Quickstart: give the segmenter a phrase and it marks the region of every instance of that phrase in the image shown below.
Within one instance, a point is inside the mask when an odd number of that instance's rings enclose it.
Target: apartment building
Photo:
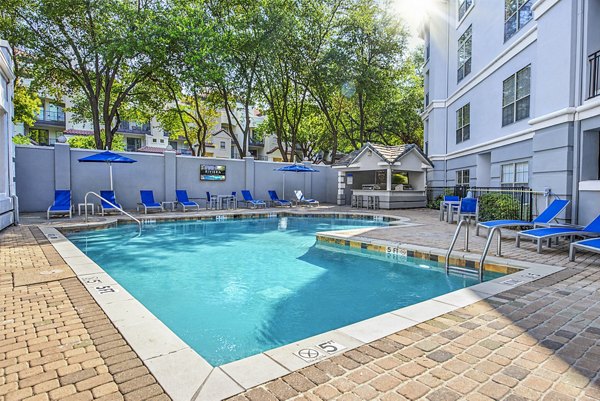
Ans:
[[[425,43],[425,105],[423,114],[425,150],[435,167],[428,177],[428,185],[434,187],[461,185],[501,187],[523,186],[573,200],[572,216],[573,222],[587,223],[600,212],[600,24],[600,0],[436,0],[422,33]]]
[[[19,124],[16,130],[18,134],[27,135],[37,144],[43,146],[52,146],[62,136],[68,139],[74,136],[93,136],[93,129],[90,122],[80,122],[69,109],[70,101],[67,97],[62,103],[40,94],[42,102],[34,125],[30,127]],[[127,121],[122,121],[117,132],[124,137],[126,151],[152,153],[162,153],[169,147],[179,153],[184,154],[192,153],[183,136],[173,140],[154,117],[148,122],[143,124]],[[205,156],[219,158],[239,158],[239,150],[234,146],[231,136],[227,133],[232,131],[239,141],[243,143],[243,129],[234,121],[231,128],[228,122],[224,109],[220,113],[213,125],[205,144],[206,149]],[[276,137],[268,136],[259,140],[254,137],[253,132],[255,128],[263,122],[265,118],[258,109],[250,109],[250,128],[251,132],[247,146],[249,154],[258,160],[273,161],[283,161],[277,146]],[[245,122],[243,109],[240,105],[235,112],[238,121]],[[198,148],[199,144],[195,143],[191,145]]]
[[[13,114],[13,99],[14,81],[15,77],[12,68],[12,50],[8,43],[4,40],[0,40],[0,231],[13,223],[17,220],[17,202],[14,177],[15,175],[14,161],[13,126],[12,120]]]

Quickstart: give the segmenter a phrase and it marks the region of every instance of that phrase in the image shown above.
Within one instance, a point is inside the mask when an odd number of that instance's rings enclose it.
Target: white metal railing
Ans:
[[[138,224],[138,235],[141,235],[142,231],[142,222],[118,206],[94,192],[92,191],[86,193],[84,200],[85,206],[85,222],[88,222],[88,195],[92,195],[96,196],[100,200],[105,202],[122,213],[129,217],[133,220]]]

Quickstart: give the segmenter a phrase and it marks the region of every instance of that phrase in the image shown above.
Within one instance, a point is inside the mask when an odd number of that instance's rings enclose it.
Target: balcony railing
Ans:
[[[597,51],[589,56],[589,80],[588,99],[600,96],[600,51]]]
[[[264,146],[264,142],[265,141],[261,140],[250,138],[249,141],[249,146],[261,147]]]
[[[145,134],[150,133],[150,124],[143,124],[141,125],[127,121],[122,121],[119,126],[118,132],[129,133],[141,133]]]
[[[65,121],[65,116],[64,112],[60,111],[45,111],[37,114],[37,121],[41,123],[47,123],[64,125]]]

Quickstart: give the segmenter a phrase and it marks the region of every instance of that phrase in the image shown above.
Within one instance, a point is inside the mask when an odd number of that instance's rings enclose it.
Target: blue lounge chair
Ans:
[[[71,200],[71,190],[55,190],[54,202],[47,210],[47,218],[50,219],[50,214],[64,215],[68,214],[70,219],[72,216],[73,206]]]
[[[273,204],[280,206],[285,206],[292,207],[292,203],[288,200],[283,199],[279,199],[277,194],[275,190],[269,190],[268,193]]]
[[[314,199],[309,199],[305,198],[301,190],[295,190],[294,192],[296,196],[298,204],[304,204],[310,206],[315,206],[315,207],[319,206],[319,201],[318,201]]]
[[[266,203],[265,202],[261,200],[254,200],[249,190],[242,190],[241,192],[245,203],[246,203],[248,207],[252,207],[251,206],[256,208],[261,207],[266,207]]]
[[[539,226],[548,226],[566,207],[570,201],[566,200],[555,199],[542,213],[533,220],[531,222],[519,220],[495,220],[478,223],[476,229],[476,235],[479,235],[479,228],[482,227],[490,230],[495,227],[508,227],[529,226],[533,226],[533,228],[537,228]]]
[[[146,215],[148,210],[155,210],[164,211],[162,205],[154,200],[153,191],[151,190],[140,190],[141,202],[137,204],[137,209],[139,213],[140,206],[144,206],[144,212]]]
[[[589,237],[600,236],[600,214],[593,221],[583,228],[569,227],[553,227],[532,229],[519,232],[516,237],[516,246],[519,247],[521,237],[529,238],[536,242],[537,240],[537,253],[541,252],[543,240],[548,240],[548,246],[550,246],[552,238],[570,237],[571,242],[574,237]]]
[[[575,260],[576,249],[598,253],[600,253],[600,238],[594,238],[592,239],[588,239],[575,242],[570,244],[569,257],[570,262]]]
[[[110,190],[111,191],[105,190],[107,191],[100,191],[101,200],[101,204],[100,206],[101,210],[101,214],[103,217],[105,213],[113,212],[115,211],[121,213],[122,206],[118,203],[117,203],[114,191]]]
[[[199,212],[200,208],[200,207],[198,203],[189,200],[189,198],[186,190],[176,190],[176,193],[177,203],[182,206],[183,212],[186,212],[186,208],[196,208]]]

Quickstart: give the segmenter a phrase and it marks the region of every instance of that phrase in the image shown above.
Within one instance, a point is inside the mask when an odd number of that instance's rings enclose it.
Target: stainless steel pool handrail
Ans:
[[[501,232],[500,227],[494,227],[489,231],[487,240],[480,260],[479,267],[479,275],[480,281],[483,281],[484,263],[488,252],[495,232],[498,232],[497,239],[497,249],[496,256],[501,256]]]
[[[461,230],[464,224],[467,224],[467,229],[465,233],[465,244],[464,251],[469,252],[469,228],[470,226],[468,220],[460,220],[457,224],[457,228],[454,235],[451,243],[446,254],[445,263],[445,268],[446,274],[449,274],[450,268],[450,256],[455,245]]]
[[[110,205],[114,208],[118,210],[122,213],[129,217],[133,220],[138,224],[138,232],[140,236],[142,232],[142,222],[118,206],[106,199],[101,196],[97,193],[91,191],[87,192],[84,198],[85,210],[85,222],[88,222],[88,196],[93,195],[102,201],[103,201]]]

